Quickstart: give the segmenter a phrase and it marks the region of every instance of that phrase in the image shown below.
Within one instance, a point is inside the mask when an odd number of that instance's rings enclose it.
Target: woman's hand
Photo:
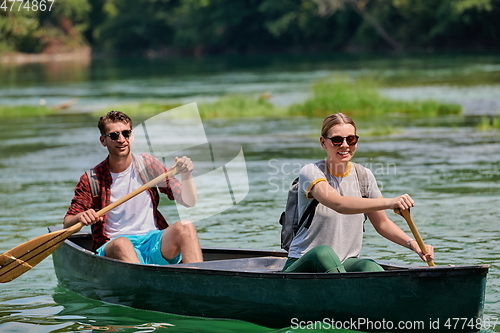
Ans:
[[[417,242],[418,241],[412,240],[409,245],[411,249],[417,253],[421,258],[423,261],[427,262],[430,260],[434,260],[434,247],[431,245],[425,245],[427,252],[426,254],[423,253],[420,248]]]
[[[391,199],[390,205],[389,209],[394,209],[405,210],[414,207],[414,200],[407,194],[405,194],[398,197]]]

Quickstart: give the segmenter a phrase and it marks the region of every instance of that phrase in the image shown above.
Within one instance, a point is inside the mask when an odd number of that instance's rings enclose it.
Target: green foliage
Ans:
[[[113,51],[119,54],[156,54],[149,51],[161,51],[166,55],[172,51],[199,55],[211,53],[244,53],[286,51],[322,51],[400,49],[415,50],[428,50],[453,48],[484,49],[497,47],[500,30],[497,19],[500,15],[500,0],[287,0],[77,0],[57,0],[50,11],[0,11],[0,51],[14,51],[39,52],[51,46],[57,45],[63,49],[78,47],[90,43],[93,48]]]
[[[43,4],[45,10],[41,10],[40,7],[36,10],[18,6],[16,1],[11,11],[11,1],[7,2],[7,10],[0,9],[0,52],[15,52],[38,53],[51,48],[50,52],[60,52],[65,51],[86,45],[86,41],[83,37],[83,32],[88,29],[88,14],[91,8],[88,0],[58,0],[48,4],[45,0]],[[42,4],[39,0],[37,4]]]
[[[34,45],[33,47],[32,37],[39,27],[39,21],[37,12],[31,11],[5,11],[0,9],[0,53],[8,51],[11,52],[19,51],[24,52],[32,52],[39,51]]]
[[[441,103],[432,100],[408,102],[406,101],[397,101],[384,97],[378,93],[376,84],[371,81],[346,81],[336,78],[320,81],[313,86],[313,97],[301,104],[290,107],[290,113],[294,115],[303,115],[317,117],[323,117],[333,113],[341,112],[355,116],[375,116],[389,114],[403,114],[420,117],[434,117],[440,115],[461,114],[462,110],[460,105]]]

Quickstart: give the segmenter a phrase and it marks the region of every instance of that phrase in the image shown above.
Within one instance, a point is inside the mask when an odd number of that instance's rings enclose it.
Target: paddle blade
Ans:
[[[10,282],[32,268],[43,260],[56,250],[63,242],[67,238],[76,231],[75,228],[68,228],[56,232],[45,234],[22,244],[0,255],[0,283]]]

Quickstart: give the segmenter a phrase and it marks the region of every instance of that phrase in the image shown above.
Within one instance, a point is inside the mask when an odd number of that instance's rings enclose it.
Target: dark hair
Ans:
[[[130,124],[131,129],[133,125],[131,118],[124,113],[120,111],[111,111],[106,114],[106,115],[99,118],[98,125],[101,135],[106,135],[105,131],[106,123],[111,122],[113,123],[120,122],[127,124]]]
[[[329,130],[336,125],[343,124],[351,124],[354,128],[356,133],[356,126],[353,120],[348,116],[342,113],[338,113],[327,116],[323,122],[321,133],[322,137],[327,137],[328,135]]]

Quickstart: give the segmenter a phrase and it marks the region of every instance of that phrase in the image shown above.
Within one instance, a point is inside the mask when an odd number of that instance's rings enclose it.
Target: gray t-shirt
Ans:
[[[328,245],[334,250],[342,262],[348,258],[359,256],[362,246],[364,214],[341,214],[319,203],[316,208],[314,217],[309,228],[301,227],[291,244],[288,256],[292,258],[299,258],[308,251],[318,245]],[[357,174],[353,165],[351,163],[350,172],[342,177],[335,176],[326,171],[326,161],[322,160],[312,164],[307,164],[301,170],[299,176],[298,208],[299,216],[302,216],[313,198],[307,196],[315,184],[325,180],[343,196],[362,197]],[[382,197],[373,174],[370,170],[366,168],[368,184],[367,198],[378,198]]]

